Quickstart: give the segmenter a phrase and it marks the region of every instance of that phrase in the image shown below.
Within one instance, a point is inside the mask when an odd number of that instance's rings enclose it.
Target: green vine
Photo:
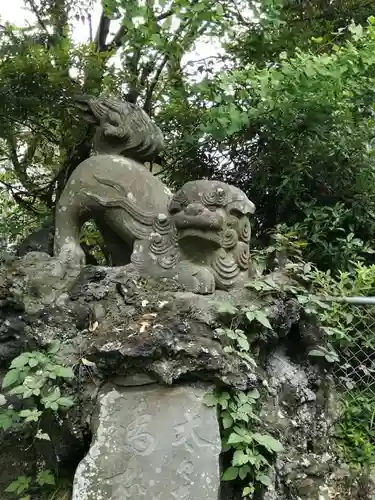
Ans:
[[[255,491],[257,482],[267,487],[272,484],[269,476],[270,460],[277,453],[283,451],[283,445],[271,435],[254,431],[260,420],[256,413],[256,406],[261,394],[256,388],[248,392],[216,392],[206,395],[205,400],[207,406],[219,406],[219,415],[222,431],[223,452],[230,452],[232,456],[230,467],[225,470],[222,477],[223,481],[241,480],[245,485],[243,489],[243,497],[250,495]]]
[[[25,424],[29,424],[33,431],[34,439],[38,439],[50,441],[50,436],[40,428],[42,416],[51,412],[55,414],[60,411],[67,411],[74,403],[73,399],[61,393],[61,381],[73,379],[74,375],[72,368],[59,364],[56,356],[60,346],[57,342],[45,352],[37,351],[25,352],[18,356],[11,362],[10,367],[2,382],[2,387],[9,396],[15,396],[24,401],[26,408],[16,411],[10,406],[0,410],[0,429],[7,430],[11,428],[21,428]],[[55,478],[50,470],[43,469],[38,472],[35,477],[21,475],[9,485],[5,491],[12,494],[21,495],[20,500],[30,500],[32,492],[55,485]],[[6,397],[2,396],[4,405]]]
[[[214,392],[206,395],[205,404],[209,406],[217,406],[219,410],[219,418],[221,426],[223,451],[227,452],[230,456],[230,466],[223,472],[222,481],[232,481],[239,480],[243,486],[243,497],[247,497],[255,491],[258,484],[267,487],[271,485],[269,473],[271,462],[275,454],[283,450],[282,444],[276,439],[267,433],[259,432],[260,420],[257,414],[257,407],[261,395],[256,388],[247,392],[236,391]],[[238,309],[228,302],[216,303],[217,312],[223,317],[223,326],[215,330],[215,334],[224,346],[224,351],[230,353],[234,351],[247,362],[250,370],[256,369],[257,363],[250,354],[253,333],[261,328],[267,330],[273,330],[268,318],[267,309],[252,305]],[[245,321],[247,322],[246,332],[238,327]],[[225,326],[225,320],[229,320],[229,326]]]

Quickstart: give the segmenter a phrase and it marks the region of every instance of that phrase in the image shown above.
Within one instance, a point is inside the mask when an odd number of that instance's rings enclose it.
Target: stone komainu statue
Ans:
[[[73,265],[85,265],[85,256],[80,244],[80,231],[85,221],[93,219],[102,235],[114,265],[123,265],[131,263],[141,276],[166,277],[177,280],[188,290],[198,293],[211,293],[216,289],[230,289],[248,277],[250,228],[249,216],[256,208],[241,190],[221,182],[201,180],[187,183],[174,196],[163,182],[153,175],[144,165],[143,161],[151,161],[163,149],[163,134],[142,109],[130,103],[103,98],[93,98],[85,96],[77,98],[77,102],[86,120],[96,125],[94,148],[95,154],[81,163],[70,177],[57,206],[54,253],[63,262]]]

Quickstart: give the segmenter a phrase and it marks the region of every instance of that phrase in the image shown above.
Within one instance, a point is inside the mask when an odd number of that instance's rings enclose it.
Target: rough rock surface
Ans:
[[[69,411],[67,420],[47,423],[53,443],[46,443],[31,456],[24,433],[0,433],[0,462],[10,464],[0,470],[0,497],[11,479],[23,473],[29,473],[36,463],[60,470],[66,465],[76,466],[88,449],[87,432],[90,427],[94,431],[93,452],[98,433],[96,421],[97,393],[103,394],[103,383],[117,384],[119,395],[129,390],[139,394],[158,384],[156,391],[167,391],[161,386],[188,385],[199,381],[243,390],[257,386],[262,394],[260,409],[263,427],[284,444],[285,452],[279,454],[273,468],[273,487],[258,494],[257,500],[327,500],[338,498],[345,500],[371,500],[370,493],[366,496],[348,486],[348,476],[335,456],[332,437],[334,420],[338,417],[337,396],[324,367],[309,364],[307,352],[319,338],[319,329],[308,328],[309,320],[301,314],[298,304],[291,300],[265,299],[246,289],[218,291],[208,297],[183,291],[180,286],[172,281],[139,280],[130,266],[111,268],[98,267],[68,268],[47,254],[34,252],[18,259],[8,260],[0,270],[0,379],[12,359],[23,351],[37,349],[57,339],[63,343],[59,353],[61,361],[74,367],[76,376],[70,390],[78,403]],[[224,317],[218,313],[217,304],[226,302],[240,308],[255,303],[267,308],[273,332],[260,329],[252,343],[252,355],[257,359],[259,369],[255,370],[242,358],[223,349],[214,332]],[[234,500],[242,496],[223,487],[220,500]],[[156,433],[159,424],[155,418],[152,422]],[[274,280],[284,278],[275,274]]]
[[[372,500],[371,485],[367,482],[368,493],[364,494],[357,477],[350,475],[348,468],[338,459],[333,438],[334,427],[340,414],[339,396],[331,377],[316,366],[310,366],[306,363],[302,366],[295,361],[296,356],[291,351],[291,346],[285,345],[276,349],[268,359],[266,365],[266,391],[263,396],[259,415],[264,429],[272,430],[279,438],[284,446],[284,452],[278,454],[273,471],[273,485],[262,495],[262,500],[330,500],[334,499],[347,500]]]
[[[218,323],[217,304],[228,300],[241,306],[257,299],[246,290],[237,290],[230,293],[219,291],[209,296],[201,296],[181,291],[176,283],[165,281],[160,282],[140,281],[133,277],[129,267],[105,268],[87,266],[83,270],[63,268],[58,260],[42,253],[30,253],[20,261],[16,260],[10,263],[0,276],[0,306],[4,319],[0,332],[0,366],[4,366],[25,347],[45,344],[57,339],[63,341],[62,357],[73,364],[79,362],[81,355],[94,362],[102,375],[111,376],[142,372],[147,373],[157,381],[168,384],[191,375],[196,379],[201,378],[242,389],[252,386],[256,381],[255,375],[250,371],[248,363],[234,354],[226,353],[214,334],[213,327]],[[289,304],[275,302],[270,305],[270,316],[277,330],[285,334],[293,321],[298,319],[298,312]]]
[[[93,421],[93,441],[89,452],[79,465],[75,476],[72,500],[123,500],[127,498],[134,500],[147,498],[158,499],[171,498],[181,500],[218,500],[220,483],[219,457],[221,450],[221,443],[216,410],[203,405],[202,399],[210,386],[182,385],[170,388],[152,384],[133,390],[112,385],[103,387],[99,395],[96,415]]]

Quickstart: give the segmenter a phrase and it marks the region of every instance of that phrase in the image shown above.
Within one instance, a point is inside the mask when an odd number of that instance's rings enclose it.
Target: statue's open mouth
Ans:
[[[177,229],[182,232],[187,229],[205,231],[220,231],[222,228],[224,223],[224,219],[222,215],[212,212],[202,214],[194,215],[190,215],[183,212],[175,213],[173,217]]]
[[[208,243],[211,242],[214,248],[218,247],[221,243],[221,239],[220,232],[216,230],[208,230],[192,228],[183,229],[178,231],[177,237],[180,244],[184,245],[185,240],[188,245],[195,240],[195,246],[199,245],[199,240],[204,241]]]

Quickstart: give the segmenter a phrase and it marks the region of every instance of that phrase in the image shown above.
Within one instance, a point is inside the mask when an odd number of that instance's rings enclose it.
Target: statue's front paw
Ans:
[[[199,294],[212,294],[215,290],[215,281],[214,277],[212,273],[208,268],[197,266],[185,261],[181,263],[178,277],[178,281],[183,285],[186,291],[188,291]]]
[[[85,254],[81,247],[78,243],[70,241],[64,244],[59,251],[56,256],[60,262],[66,265],[71,266],[76,266],[81,267],[85,266],[86,260]]]
[[[215,289],[215,280],[214,276],[210,270],[206,268],[200,268],[194,277],[196,279],[198,286],[198,291],[195,293],[204,294],[210,294],[214,293]]]

